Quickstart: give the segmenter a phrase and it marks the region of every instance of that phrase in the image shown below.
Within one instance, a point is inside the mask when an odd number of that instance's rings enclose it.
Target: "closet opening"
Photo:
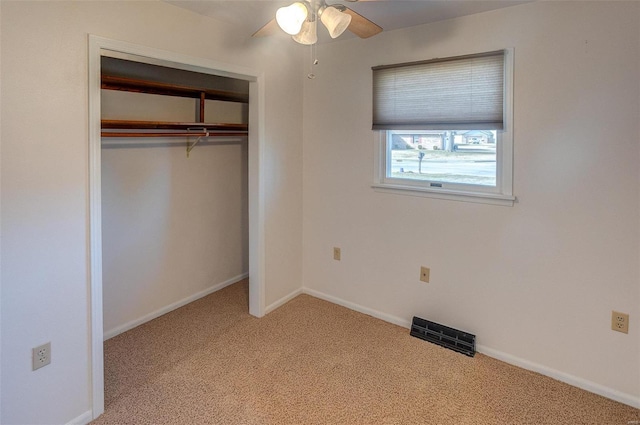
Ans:
[[[264,205],[261,144],[264,130],[264,90],[262,74],[248,69],[126,43],[89,36],[89,140],[91,345],[92,415],[96,419],[104,410],[104,372],[103,341],[211,293],[249,277],[249,313],[257,317],[264,315]]]
[[[102,56],[101,60],[102,214],[103,308],[104,339],[108,339],[227,286],[249,278],[248,181],[248,116],[249,82],[233,78]]]

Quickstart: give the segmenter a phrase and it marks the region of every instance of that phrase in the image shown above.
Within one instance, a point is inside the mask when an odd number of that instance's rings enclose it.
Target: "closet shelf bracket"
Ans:
[[[189,139],[187,136],[187,143],[186,154],[187,158],[189,158],[191,150],[204,138],[206,138],[210,136],[209,131],[205,128],[201,128],[203,129],[198,129],[205,133],[204,135],[200,135],[193,144],[189,144]],[[191,130],[196,130],[194,129],[188,129]]]

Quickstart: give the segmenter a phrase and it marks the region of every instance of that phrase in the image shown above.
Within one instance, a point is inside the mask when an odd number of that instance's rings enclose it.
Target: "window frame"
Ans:
[[[513,90],[514,48],[505,48],[504,55],[504,128],[497,131],[496,150],[496,186],[489,186],[425,180],[405,179],[387,176],[387,171],[391,166],[391,160],[388,147],[387,135],[389,130],[374,130],[375,160],[373,189],[379,192],[418,196],[459,201],[476,202],[496,205],[513,206],[516,198],[513,194]],[[442,187],[433,187],[432,182]]]

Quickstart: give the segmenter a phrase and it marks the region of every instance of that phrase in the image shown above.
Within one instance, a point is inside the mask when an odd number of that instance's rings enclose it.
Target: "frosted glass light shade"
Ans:
[[[329,33],[332,38],[336,38],[342,34],[346,30],[349,25],[351,21],[351,15],[341,12],[333,7],[327,7],[323,12],[321,16],[321,20],[329,32]]]
[[[301,44],[306,45],[314,45],[317,41],[316,20],[313,21],[305,21],[302,26],[302,28],[298,34],[293,36],[293,40]]]
[[[294,35],[298,34],[301,30],[303,23],[306,21],[308,12],[306,6],[300,2],[296,2],[288,6],[279,8],[276,13],[276,20],[281,29],[287,33],[287,34]]]

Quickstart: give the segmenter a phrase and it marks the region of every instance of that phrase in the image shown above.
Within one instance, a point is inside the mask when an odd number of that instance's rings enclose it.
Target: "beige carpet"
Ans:
[[[92,424],[456,424],[599,424],[625,425],[640,420],[640,411],[624,405],[479,354],[472,358],[409,336],[408,330],[306,295],[301,295],[262,319],[256,319],[248,315],[248,282],[243,281],[105,342],[106,412]]]

